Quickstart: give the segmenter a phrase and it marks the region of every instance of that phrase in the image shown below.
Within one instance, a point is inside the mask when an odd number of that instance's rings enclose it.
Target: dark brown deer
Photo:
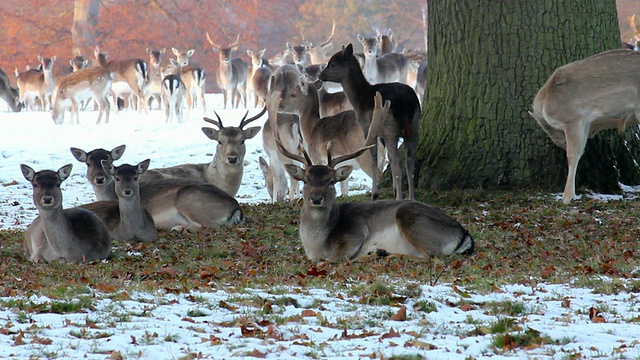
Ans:
[[[380,92],[384,100],[391,102],[391,120],[386,121],[376,136],[382,138],[387,148],[392,174],[396,199],[402,199],[402,175],[400,157],[398,146],[399,139],[403,137],[403,145],[406,151],[405,160],[405,166],[408,179],[409,198],[414,200],[414,159],[418,138],[418,127],[420,116],[420,105],[414,90],[406,84],[398,83],[387,83],[372,85],[366,80],[356,58],[353,53],[353,48],[350,43],[347,47],[333,55],[324,70],[319,76],[320,80],[336,82],[341,84],[356,112],[358,120],[364,131],[368,134],[374,103],[374,96],[376,92]],[[374,159],[374,164],[377,164],[377,152],[374,148],[372,152]],[[374,178],[373,192],[377,190],[377,174]]]

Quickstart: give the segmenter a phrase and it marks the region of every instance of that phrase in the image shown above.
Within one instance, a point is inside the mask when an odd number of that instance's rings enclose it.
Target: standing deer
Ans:
[[[575,195],[575,179],[577,167],[589,137],[604,129],[617,128],[619,133],[623,133],[626,126],[640,124],[640,102],[637,95],[640,90],[640,74],[636,70],[640,69],[640,52],[628,50],[619,49],[600,53],[587,58],[567,64],[556,69],[535,96],[530,114],[548,135],[556,145],[566,150],[568,165],[568,173],[562,199],[563,204],[568,204]]]
[[[409,200],[387,200],[359,203],[336,203],[335,183],[345,180],[353,170],[351,166],[337,166],[366,152],[369,147],[363,147],[354,152],[335,158],[331,156],[331,148],[327,149],[328,165],[313,164],[306,153],[301,156],[288,151],[278,143],[280,151],[288,157],[301,162],[304,166],[286,165],[287,172],[293,177],[304,182],[303,193],[304,199],[300,214],[299,233],[306,256],[311,260],[350,261],[380,252],[423,258],[438,256],[447,256],[455,253],[464,254],[472,254],[474,250],[474,240],[467,230],[458,222],[435,206]],[[375,118],[388,116],[389,105],[387,100],[384,109],[381,105],[382,97],[378,92],[376,96],[376,105],[373,111],[373,122],[380,121]]]
[[[51,106],[51,95],[54,93],[56,84],[53,74],[53,65],[56,59],[56,55],[50,58],[43,58],[42,56],[38,56],[41,68],[40,70],[36,69],[30,69],[22,73],[17,76],[17,84],[19,91],[19,102],[24,103],[28,97],[32,99],[38,97],[42,107],[42,111],[46,111],[48,106]]]
[[[257,106],[263,105],[266,100],[267,96],[269,80],[273,72],[272,68],[269,65],[263,58],[266,49],[256,52],[247,49],[247,54],[251,59],[251,70],[248,75],[247,96],[252,100],[254,105]]]
[[[190,109],[194,107],[196,103],[194,99],[202,106],[205,117],[207,113],[206,107],[205,96],[206,74],[203,68],[193,65],[189,65],[189,58],[194,54],[195,50],[181,51],[172,47],[172,51],[176,57],[176,60],[181,67],[181,71],[180,76],[186,88],[185,98],[187,103],[187,108]]]
[[[165,47],[161,50],[152,50],[148,48],[146,50],[149,56],[149,70],[148,81],[145,85],[144,90],[146,105],[151,109],[151,100],[153,99],[156,101],[158,109],[162,109],[162,85],[161,85],[163,77],[162,70],[162,57],[166,51]]]
[[[273,202],[279,202],[284,200],[288,188],[288,199],[293,200],[298,193],[299,186],[297,179],[289,178],[289,186],[287,186],[287,177],[284,164],[295,163],[278,151],[276,144],[276,137],[279,137],[281,142],[290,152],[296,153],[301,143],[301,139],[299,131],[299,123],[297,115],[281,113],[278,111],[282,97],[281,92],[277,90],[272,90],[267,98],[268,119],[262,129],[263,145],[264,149],[269,159],[269,164],[264,159],[260,158],[260,167],[263,173],[269,194]],[[270,88],[275,88],[275,78],[271,77],[271,81]]]
[[[105,123],[109,123],[110,105],[108,99],[112,84],[112,75],[108,69],[100,67],[94,67],[90,68],[84,68],[64,76],[59,81],[56,92],[55,101],[53,105],[52,118],[55,124],[64,124],[64,111],[71,105],[71,123],[73,123],[74,115],[78,125],[79,123],[79,104],[83,101],[93,98],[99,107],[99,112],[96,124],[100,124],[103,114],[105,114]]]
[[[141,59],[135,58],[129,58],[113,60],[107,62],[107,54],[100,51],[100,49],[97,45],[94,49],[94,56],[98,64],[113,73],[112,94],[113,98],[113,102],[117,110],[117,100],[119,96],[125,99],[132,96],[136,99],[139,110],[143,109],[147,112],[148,108],[144,94],[144,86],[148,81],[149,71],[147,62]]]
[[[372,85],[365,78],[357,60],[353,53],[353,48],[350,43],[347,47],[333,55],[326,67],[319,76],[320,80],[325,81],[339,82],[342,86],[356,112],[358,121],[367,134],[374,105],[374,96],[376,92],[380,92],[384,100],[391,102],[392,117],[385,121],[383,125],[375,135],[383,139],[387,150],[393,178],[393,183],[396,199],[402,199],[402,175],[398,142],[402,136],[405,149],[405,165],[408,181],[409,198],[414,200],[414,159],[418,138],[418,127],[420,116],[420,105],[414,90],[406,84],[398,83],[387,83]],[[372,192],[377,191],[377,175],[373,177],[374,182]],[[374,159],[374,164],[377,164],[377,152],[375,148],[372,152]]]
[[[219,130],[207,127],[201,128],[205,135],[210,139],[218,142],[215,155],[210,163],[177,165],[172,167],[149,170],[143,179],[177,178],[188,179],[209,183],[221,189],[231,196],[235,196],[239,189],[242,182],[244,167],[244,158],[246,150],[245,141],[257,135],[261,128],[257,127],[243,128],[248,124],[264,115],[266,107],[260,113],[246,120],[247,112],[237,127],[224,127],[218,114],[214,112],[218,121],[204,117],[204,120],[217,126]]]
[[[202,227],[211,228],[221,225],[239,224],[244,222],[244,216],[241,208],[235,199],[220,189],[213,185],[198,181],[175,178],[164,179],[144,180],[140,183],[140,200],[143,207],[152,216],[155,227],[160,230],[169,230],[175,228],[184,228],[192,230],[198,230]],[[109,163],[122,156],[126,146],[122,145],[115,148],[111,151],[96,149],[87,153],[77,148],[71,148],[73,154],[78,160],[87,164],[87,177],[90,181],[99,200],[107,200],[118,201],[118,196],[115,190],[115,182],[112,177],[107,174],[102,166],[102,161],[107,159]]]
[[[407,77],[409,69],[408,61],[402,54],[396,53],[389,53],[379,56],[377,54],[382,41],[382,34],[375,37],[364,38],[362,35],[358,34],[357,37],[362,44],[364,49],[364,58],[363,73],[370,84],[388,83],[395,82],[407,83]]]
[[[165,123],[169,123],[172,116],[180,123],[184,123],[183,110],[183,100],[188,93],[187,88],[182,80],[182,67],[178,62],[173,59],[170,59],[170,66],[162,73],[165,75],[161,83],[161,89],[162,97],[165,109]],[[187,106],[187,119],[190,109],[190,103]]]
[[[223,48],[213,42],[207,31],[206,35],[209,42],[212,46],[214,51],[219,54],[218,85],[223,91],[223,97],[224,107],[226,110],[228,98],[232,108],[238,108],[241,99],[243,103],[243,107],[246,107],[246,86],[248,70],[248,64],[239,58],[232,58],[232,53],[237,50],[237,45],[240,38],[240,34],[237,35],[236,41]]]
[[[334,115],[347,110],[353,110],[353,107],[350,102],[344,91],[329,91],[329,82],[323,83],[322,82],[318,90],[318,94],[320,105],[320,117],[326,117]],[[319,82],[319,74],[323,71],[327,64],[321,64],[319,65],[311,65],[307,67],[303,67],[297,64],[297,68],[304,80],[308,83],[314,83]]]
[[[55,171],[45,170],[37,172],[27,165],[21,164],[21,170],[24,176],[33,185],[33,200],[40,214],[28,227],[24,240],[25,254],[34,262],[52,262],[58,260],[75,263],[88,262],[105,259],[110,255],[112,239],[104,223],[93,212],[77,207],[63,210],[61,183],[69,177],[72,167],[71,163]]]
[[[104,222],[113,238],[123,242],[151,242],[157,238],[157,231],[152,216],[143,208],[140,197],[139,178],[148,168],[151,160],[147,159],[135,165],[124,164],[117,167],[105,160],[100,161],[103,171],[114,179],[114,188],[119,201],[99,201],[79,206],[93,212]]]
[[[19,112],[22,108],[19,101],[19,93],[18,89],[11,86],[10,80],[6,73],[0,68],[0,99],[4,100],[13,112]]]

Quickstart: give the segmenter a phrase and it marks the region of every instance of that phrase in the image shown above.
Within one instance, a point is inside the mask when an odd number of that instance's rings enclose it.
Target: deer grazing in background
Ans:
[[[399,82],[407,84],[407,77],[409,69],[409,65],[407,60],[402,54],[396,53],[388,53],[380,56],[376,56],[382,41],[381,33],[374,37],[370,37],[366,38],[359,34],[356,36],[363,46],[364,50],[364,59],[363,72],[367,81],[372,84]]]
[[[141,59],[135,58],[129,58],[113,60],[107,62],[107,54],[100,51],[100,49],[97,45],[94,49],[94,54],[97,64],[109,70],[113,75],[112,89],[113,103],[117,107],[117,98],[129,99],[133,97],[138,105],[138,109],[147,111],[148,108],[144,94],[144,85],[148,82],[149,70],[147,62]]]
[[[347,110],[353,110],[353,107],[350,102],[344,91],[329,91],[328,86],[329,83],[322,83],[319,87],[318,94],[320,105],[320,117],[326,117],[334,115]],[[321,64],[319,65],[312,65],[305,67],[297,64],[297,68],[304,80],[308,83],[315,83],[319,82],[319,74],[323,71],[327,64]]]
[[[135,165],[124,164],[117,167],[105,160],[101,160],[101,166],[105,173],[114,179],[114,188],[119,201],[99,201],[79,206],[93,212],[104,222],[113,238],[122,242],[151,242],[157,238],[157,231],[152,216],[142,206],[140,197],[139,178],[148,168],[151,160],[147,159]]]
[[[41,109],[43,111],[47,111],[47,108],[51,106],[51,96],[54,92],[56,86],[55,79],[53,75],[53,65],[56,59],[56,55],[50,58],[43,58],[42,56],[38,56],[41,69],[30,69],[17,75],[17,86],[19,90],[19,102],[24,103],[37,97],[40,101]]]
[[[568,173],[562,199],[563,204],[568,204],[575,195],[575,179],[577,167],[586,145],[588,138],[605,129],[616,128],[621,135],[627,126],[640,124],[640,105],[637,94],[640,90],[640,52],[620,49],[603,52],[584,59],[567,64],[556,69],[535,96],[530,114],[549,136],[554,144],[566,150],[568,165]]]
[[[339,113],[333,116],[321,118],[319,114],[319,103],[317,90],[314,84],[309,84],[300,76],[298,86],[285,98],[280,102],[280,110],[283,112],[298,115],[300,122],[300,128],[303,140],[303,147],[309,155],[311,161],[316,164],[327,164],[326,151],[328,144],[331,144],[332,152],[338,155],[342,155],[356,151],[365,143],[365,135],[357,120],[355,111],[351,110]],[[357,157],[354,162],[372,179],[376,174],[371,151]],[[344,179],[341,183],[341,195],[348,196],[348,179]],[[372,189],[372,199],[378,198],[377,189]]]
[[[167,179],[148,180],[140,181],[140,200],[143,207],[152,216],[155,227],[159,230],[169,230],[175,228],[198,230],[202,227],[212,228],[222,225],[241,224],[244,220],[244,215],[237,201],[225,192],[213,185],[193,180],[173,178]],[[115,182],[102,166],[102,161],[105,160],[110,163],[123,155],[126,146],[122,145],[110,151],[102,149],[97,149],[87,152],[77,148],[70,148],[73,154],[78,160],[87,164],[87,177],[90,181],[99,200],[118,201]]]
[[[57,260],[74,263],[90,262],[107,258],[111,252],[111,245],[112,239],[104,223],[93,212],[77,207],[63,210],[62,204],[63,200],[60,184],[69,177],[72,167],[71,163],[55,171],[45,170],[37,172],[27,165],[21,164],[21,170],[24,176],[33,185],[33,200],[40,214],[29,226],[25,235],[24,242],[25,254],[34,262],[52,262]]]
[[[178,62],[173,59],[170,59],[170,66],[163,72],[164,76],[161,83],[161,89],[162,97],[165,109],[165,123],[169,123],[173,116],[179,124],[184,122],[183,109],[183,100],[188,93],[188,91],[182,79],[182,67]],[[190,107],[188,103],[187,110],[187,119],[190,109]]]
[[[189,65],[189,58],[194,54],[195,50],[181,51],[172,47],[172,51],[176,57],[176,61],[181,67],[181,78],[186,88],[185,97],[188,109],[195,107],[196,101],[193,100],[196,99],[198,104],[201,104],[205,117],[207,113],[205,100],[206,74],[203,68],[193,65]]]
[[[238,108],[241,99],[245,108],[246,106],[246,87],[248,71],[248,64],[239,58],[232,58],[232,54],[237,50],[237,45],[239,42],[240,34],[237,35],[236,41],[230,44],[225,48],[215,44],[211,39],[207,31],[206,35],[209,42],[212,46],[214,51],[219,54],[218,85],[223,91],[223,96],[224,108],[226,109],[228,99],[231,108]]]
[[[110,105],[107,97],[111,91],[112,81],[112,75],[108,69],[101,67],[91,67],[77,70],[60,78],[56,91],[55,101],[53,105],[52,118],[55,124],[64,124],[64,112],[71,105],[71,124],[75,116],[77,125],[79,122],[79,104],[83,101],[93,98],[99,107],[99,112],[96,124],[100,124],[103,114],[105,114],[105,123],[109,123]]]
[[[244,169],[244,158],[246,150],[245,141],[256,136],[261,128],[257,127],[243,128],[248,124],[264,115],[266,107],[258,114],[246,120],[247,112],[237,127],[232,126],[224,127],[220,118],[216,112],[217,121],[205,117],[204,120],[218,127],[218,130],[204,126],[202,130],[208,138],[218,142],[216,152],[210,163],[194,164],[184,164],[166,168],[152,169],[145,174],[144,180],[167,178],[174,178],[189,179],[211,184],[221,189],[231,196],[235,196],[241,185]]]
[[[387,150],[391,168],[396,199],[402,199],[402,176],[400,156],[398,148],[399,137],[402,137],[405,150],[405,165],[408,181],[409,198],[414,200],[414,159],[419,135],[418,130],[420,115],[420,105],[414,90],[406,84],[398,83],[387,83],[372,85],[368,83],[353,52],[353,48],[350,43],[347,47],[332,56],[327,66],[319,76],[320,80],[325,81],[339,82],[342,86],[356,112],[358,121],[366,133],[368,133],[374,104],[373,99],[376,92],[380,92],[384,100],[391,102],[391,117],[385,120],[379,130],[375,135],[383,139]],[[377,192],[377,173],[373,178],[372,193]],[[374,159],[374,164],[377,164],[377,152],[374,148],[372,152]]]
[[[272,90],[268,96],[266,103],[268,114],[268,118],[263,127],[262,133],[263,141],[263,147],[269,159],[269,163],[260,156],[260,167],[264,175],[267,189],[273,202],[278,202],[283,201],[287,193],[287,187],[289,200],[293,200],[298,194],[298,181],[290,177],[289,185],[287,185],[287,175],[284,166],[284,164],[295,163],[278,151],[275,141],[278,136],[282,144],[288,151],[296,153],[301,143],[301,139],[299,131],[299,121],[296,115],[281,113],[278,111],[282,97],[281,92],[277,90]],[[271,81],[270,88],[275,88],[275,78],[271,77]]]
[[[158,110],[162,108],[162,85],[161,85],[163,77],[162,70],[162,57],[166,51],[166,47],[161,50],[152,50],[148,48],[146,50],[149,56],[149,66],[148,81],[144,87],[145,100],[149,108],[151,108],[151,103],[152,99],[156,101]]]
[[[273,71],[266,60],[263,57],[266,49],[256,52],[247,49],[247,54],[251,59],[251,71],[249,72],[247,84],[247,96],[252,99],[255,106],[263,106],[267,96],[269,80]]]
[[[0,99],[4,100],[13,112],[19,112],[22,108],[19,101],[19,93],[18,89],[11,86],[10,80],[6,73],[0,68]]]
[[[300,214],[299,233],[306,256],[311,260],[349,261],[364,258],[371,254],[386,253],[422,258],[429,258],[435,256],[447,256],[455,253],[464,254],[472,254],[474,250],[474,240],[467,230],[457,221],[435,206],[408,200],[384,200],[360,203],[336,203],[335,184],[348,178],[352,170],[351,166],[337,167],[341,163],[359,156],[367,151],[368,147],[363,147],[354,152],[334,158],[331,153],[331,146],[326,151],[327,165],[314,164],[306,153],[301,156],[290,152],[278,143],[280,151],[288,157],[302,163],[304,167],[290,164],[286,166],[287,172],[293,177],[304,183],[303,194],[303,203]],[[388,117],[389,106],[388,102],[382,107],[382,96],[378,93],[375,99],[375,106],[373,112],[373,123],[381,121],[380,117]],[[373,141],[368,137],[367,142]]]

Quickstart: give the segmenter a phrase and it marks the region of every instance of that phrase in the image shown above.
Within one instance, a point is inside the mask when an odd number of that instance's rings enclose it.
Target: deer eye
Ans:
[[[138,181],[138,177],[136,177],[138,176],[134,177],[134,181]]]
[[[120,182],[120,178],[119,177],[115,177],[116,182]]]

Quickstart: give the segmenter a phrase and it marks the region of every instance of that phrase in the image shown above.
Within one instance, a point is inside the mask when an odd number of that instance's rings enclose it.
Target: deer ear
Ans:
[[[218,140],[219,135],[219,131],[215,130],[215,129],[207,127],[202,127],[202,130],[205,135],[210,139],[216,141]]]
[[[351,43],[347,45],[347,46],[343,51],[343,55],[349,57],[353,56],[353,47]]]
[[[35,175],[35,171],[30,167],[28,165],[22,164],[20,166],[22,173],[25,178],[26,179],[31,182],[33,179]]]
[[[87,153],[83,150],[78,148],[72,147],[71,146],[70,150],[72,154],[78,161],[82,162],[86,162],[87,158]]]
[[[335,170],[334,177],[334,181],[336,182],[340,182],[346,180],[349,176],[353,170],[353,166],[347,165],[345,166],[339,167],[339,168]]]
[[[138,174],[140,175],[144,173],[148,170],[150,163],[150,159],[146,159],[138,164],[137,166]]]
[[[251,127],[247,129],[244,130],[244,134],[246,138],[247,139],[251,139],[256,136],[261,129],[260,125],[255,127]]]
[[[364,41],[364,37],[360,34],[357,34],[357,37],[358,41],[362,42]]]
[[[127,146],[123,144],[111,150],[111,155],[113,160],[117,160],[121,158],[125,150],[126,147]]]
[[[61,180],[62,181],[66,180],[69,176],[71,173],[72,168],[72,164],[68,164],[58,169],[58,174]]]
[[[296,180],[300,181],[304,181],[304,177],[305,171],[300,167],[296,165],[292,164],[285,164],[285,169],[290,176]]]

